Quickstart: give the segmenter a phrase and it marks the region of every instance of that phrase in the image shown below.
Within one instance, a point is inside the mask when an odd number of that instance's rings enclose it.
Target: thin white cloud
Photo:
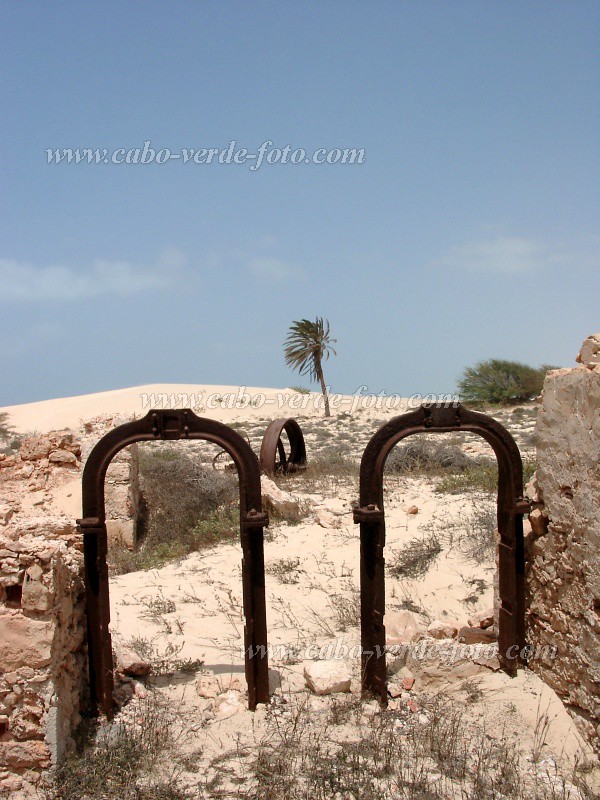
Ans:
[[[0,258],[0,301],[17,301],[26,302],[49,301],[74,301],[109,294],[121,296],[127,296],[140,291],[154,290],[160,288],[166,284],[168,277],[163,271],[151,270],[133,266],[129,262],[97,260],[88,268],[78,269],[62,265],[37,266],[24,262]]]
[[[504,236],[490,239],[471,242],[451,249],[438,263],[442,266],[476,272],[501,273],[510,274],[530,272],[544,268],[564,260],[564,256],[554,251],[542,242],[534,239]]]
[[[251,271],[260,276],[277,280],[283,280],[299,277],[302,273],[300,269],[290,264],[279,259],[263,257],[255,257],[250,260],[249,265]]]

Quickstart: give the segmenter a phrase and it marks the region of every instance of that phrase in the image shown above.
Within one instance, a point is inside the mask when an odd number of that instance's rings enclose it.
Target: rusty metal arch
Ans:
[[[222,423],[197,416],[190,410],[152,410],[144,417],[117,427],[106,434],[95,446],[88,457],[82,476],[83,513],[77,528],[83,533],[91,704],[94,711],[99,705],[109,718],[113,712],[113,672],[111,640],[109,626],[110,616],[104,486],[106,471],[115,454],[129,444],[140,441],[163,440],[206,440],[218,445],[230,454],[237,468],[239,479],[243,585],[245,669],[248,686],[248,705],[252,711],[259,702],[269,702],[267,642],[263,540],[263,528],[268,525],[268,515],[262,511],[259,462],[248,443],[233,429]]]
[[[278,472],[291,472],[305,468],[307,459],[305,442],[301,427],[294,418],[279,418],[271,422],[267,428],[263,437],[260,453],[260,464],[262,471],[268,475],[272,475]],[[282,431],[286,432],[290,445],[290,453],[287,457],[281,437]]]
[[[522,515],[529,511],[529,504],[523,498],[523,468],[519,450],[512,436],[500,423],[485,414],[469,410],[457,403],[453,407],[442,404],[425,404],[416,410],[391,419],[376,432],[365,448],[360,464],[360,505],[354,510],[354,521],[360,525],[361,637],[362,685],[364,694],[377,696],[382,704],[387,704],[387,690],[385,649],[386,639],[384,622],[385,606],[385,577],[384,568],[385,522],[383,498],[383,473],[386,460],[394,445],[407,436],[417,433],[468,431],[479,434],[492,446],[498,462],[497,514],[499,538],[498,566],[500,603],[498,640],[500,661],[504,670],[515,675],[525,641],[524,596],[524,563]]]

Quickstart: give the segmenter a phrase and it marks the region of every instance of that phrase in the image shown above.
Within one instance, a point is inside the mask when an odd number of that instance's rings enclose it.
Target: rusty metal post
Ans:
[[[384,621],[385,609],[385,561],[384,556],[385,534],[385,523],[383,511],[375,502],[354,509],[354,522],[360,524],[360,576],[361,598],[361,670],[363,695],[375,695],[383,706],[387,706],[387,682],[385,652],[386,636]]]
[[[92,703],[99,704],[109,717],[108,708],[112,712],[114,686],[112,664],[112,648],[110,630],[110,607],[108,590],[107,541],[106,525],[97,519],[78,520],[79,528],[83,534],[88,639],[88,652],[90,660],[90,691]]]
[[[383,475],[385,462],[394,445],[404,438],[415,433],[469,431],[481,435],[493,448],[498,464],[497,514],[499,537],[499,588],[500,600],[498,641],[500,663],[509,674],[515,674],[525,642],[524,557],[522,516],[530,509],[523,497],[523,476],[521,456],[513,437],[499,422],[484,414],[468,410],[457,403],[449,406],[444,404],[424,404],[418,409],[391,419],[377,431],[366,446],[361,460],[359,504],[354,513],[354,521],[360,525],[361,555],[361,618],[362,678],[363,694],[376,696],[383,705],[387,703],[385,647],[385,577],[384,566],[385,523],[383,497]]]
[[[268,524],[268,515],[253,508],[242,518],[242,530],[241,539],[243,556],[242,563],[243,603],[245,619],[244,636],[245,660],[245,671],[248,688],[248,706],[250,710],[255,710],[257,703],[269,703],[269,689],[267,651],[266,597],[265,588],[264,551],[263,545],[264,535],[263,530]]]
[[[304,436],[298,422],[292,418],[281,418],[272,421],[267,428],[262,440],[259,460],[262,471],[269,476],[279,472],[290,472],[305,469],[307,460]],[[284,430],[287,435],[290,446],[290,452],[288,457],[281,437]]]
[[[267,632],[264,571],[263,530],[268,524],[268,515],[262,511],[259,462],[248,443],[235,431],[222,423],[197,416],[190,410],[152,410],[144,417],[111,430],[93,448],[86,463],[82,478],[82,519],[78,520],[78,528],[83,533],[84,547],[90,686],[92,709],[100,707],[109,718],[113,716],[113,671],[110,629],[110,615],[105,514],[104,480],[108,466],[118,451],[134,442],[153,440],[186,440],[199,439],[213,442],[230,454],[237,467],[240,493],[240,534],[242,549],[242,577],[243,583],[245,668],[248,685],[248,705],[252,711],[257,704],[269,702]]]

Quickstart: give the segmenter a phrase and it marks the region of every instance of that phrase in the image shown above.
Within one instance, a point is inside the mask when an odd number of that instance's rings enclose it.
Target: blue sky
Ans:
[[[351,392],[364,384],[373,392],[451,392],[464,367],[490,357],[570,366],[584,337],[599,329],[600,221],[598,158],[600,107],[600,6],[595,2],[426,2],[133,3],[1,2],[1,7],[0,290],[0,406],[160,381],[283,386],[302,382],[284,364],[281,345],[291,320],[320,315],[329,319],[339,355],[327,365],[326,378],[335,391]],[[256,154],[263,142],[307,151],[364,148],[364,162],[351,164],[228,163],[47,164],[48,148],[136,149],[148,141],[153,149],[244,148]]]

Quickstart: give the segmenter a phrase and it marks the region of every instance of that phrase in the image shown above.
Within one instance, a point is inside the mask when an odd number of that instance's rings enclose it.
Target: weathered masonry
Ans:
[[[546,645],[535,649],[528,665],[563,699],[582,732],[598,747],[600,739],[600,333],[586,339],[578,357],[579,367],[549,372],[544,385],[543,398],[536,426],[538,471],[529,491],[537,504],[530,516],[531,532],[526,536],[527,639],[533,645]],[[536,655],[554,648],[556,657]]]

